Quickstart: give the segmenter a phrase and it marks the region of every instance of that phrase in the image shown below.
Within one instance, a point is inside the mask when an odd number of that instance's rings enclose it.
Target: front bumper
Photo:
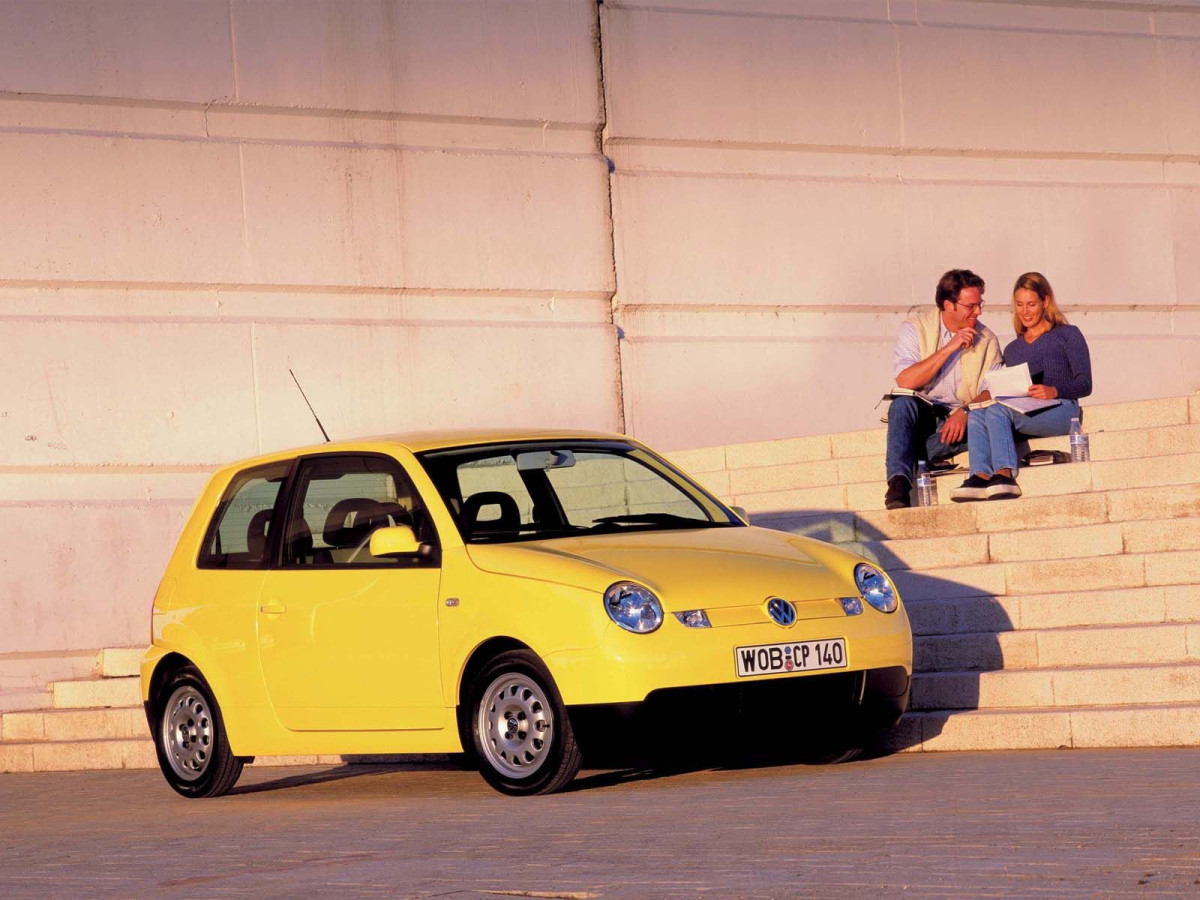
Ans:
[[[670,614],[658,631],[647,635],[630,633],[611,625],[598,647],[554,652],[545,658],[565,704],[572,706],[644,702],[653,692],[668,689],[727,684],[736,685],[826,677],[839,673],[854,673],[899,668],[905,673],[904,695],[907,700],[907,677],[912,672],[912,639],[909,621],[902,604],[896,612],[886,615],[869,607],[860,615],[801,620],[789,629],[766,623],[702,629],[686,628]],[[735,648],[763,644],[833,639],[845,638],[847,665],[841,669],[785,673],[741,679],[736,674]]]

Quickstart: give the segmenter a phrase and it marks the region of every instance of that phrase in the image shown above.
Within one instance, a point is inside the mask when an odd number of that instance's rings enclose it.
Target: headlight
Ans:
[[[863,599],[873,607],[881,612],[888,613],[894,612],[898,605],[895,590],[883,572],[874,566],[864,563],[860,563],[855,567],[854,574],[856,584]]]
[[[659,628],[663,620],[663,612],[660,602],[654,594],[646,588],[630,582],[619,582],[608,588],[604,596],[604,604],[606,612],[613,621],[626,630],[636,633],[650,633]]]

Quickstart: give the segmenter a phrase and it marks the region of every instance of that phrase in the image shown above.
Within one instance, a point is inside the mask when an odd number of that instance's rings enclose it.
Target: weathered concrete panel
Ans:
[[[636,340],[623,342],[627,426],[634,435],[662,451],[773,438],[782,434],[801,435],[870,427],[872,415],[877,426],[879,413],[870,409],[890,380],[890,341],[865,342],[848,336],[840,341],[792,339],[752,340],[715,336],[708,339],[674,338]],[[846,381],[845,360],[856,360],[853,384]]]
[[[905,143],[909,146],[957,148],[979,151],[1075,151],[1117,153],[1160,153],[1166,150],[1156,42],[1140,37],[1046,33],[992,29],[912,28],[899,26]]]
[[[17,320],[2,321],[6,352],[0,354],[0,383],[6,385],[0,427],[0,465],[41,465],[176,464],[221,462],[256,452],[254,384],[248,326],[115,320],[97,322]]]
[[[614,181],[614,215],[618,225],[616,244],[621,302],[752,304],[873,304],[908,301],[908,280],[901,190],[897,185],[847,182],[834,183],[793,179],[722,178],[617,175]]]
[[[201,102],[211,102],[232,99],[234,88],[228,1],[222,0],[106,0],[101,3],[78,0],[8,0],[0,5],[0,91]]]
[[[402,235],[404,163],[401,152],[270,145],[250,145],[240,148],[245,182],[245,207],[248,280],[253,283],[376,286],[404,285]]]
[[[179,141],[137,140],[36,134],[0,134],[0,222],[6,223],[0,244],[0,279],[229,283],[243,280],[242,206],[237,147],[230,145]]]
[[[1196,102],[1200,94],[1200,16],[1193,16],[1197,30],[1193,40],[1162,41],[1160,49],[1162,72],[1162,86],[1168,151],[1178,154],[1200,154],[1200,103]]]
[[[403,186],[405,275],[408,286],[445,286],[486,289],[507,288],[530,290],[612,290],[614,282],[605,162],[601,157],[538,157],[431,154],[406,155]]]
[[[1173,258],[1174,278],[1177,296],[1181,302],[1192,304],[1200,303],[1200,188],[1194,189],[1172,189],[1170,198],[1173,245]]]
[[[1012,285],[1019,273],[1046,268],[1045,229],[1041,188],[1020,185],[930,184],[906,185],[904,192],[905,229],[911,243],[912,262],[910,296],[921,305],[933,304],[937,281],[948,268],[968,268],[978,273],[986,282],[984,323],[1000,334],[1011,333],[1009,309]],[[1066,300],[1054,279],[1056,290]]]
[[[114,646],[144,645],[148,640],[150,609],[156,588],[191,505],[186,502],[161,502],[157,503],[0,505],[0,597],[4,598],[5,627],[0,630],[0,653]]]
[[[1047,271],[1057,294],[1070,303],[1152,304],[1172,305],[1177,299],[1174,271],[1171,201],[1167,190],[1107,187],[1102,189],[1064,187],[1045,190],[1044,196]]]
[[[240,101],[262,105],[595,123],[600,118],[594,38],[595,2],[584,0],[356,0],[349,15],[344,0],[289,0],[285,15],[276,3],[259,0],[235,0],[233,7]]]
[[[465,289],[612,289],[612,262],[606,243],[607,221],[603,161],[587,158],[410,152],[319,147],[249,146],[244,148],[247,230],[252,282],[335,285],[441,287]]]
[[[346,437],[435,428],[485,426],[546,426],[612,430],[618,427],[619,415],[615,377],[615,339],[612,326],[517,326],[423,325],[412,323],[403,328],[386,325],[255,325],[254,346],[262,447],[268,450],[319,442],[320,434],[286,370],[293,368],[331,437]]]
[[[901,125],[896,95],[896,56],[893,29],[885,24],[746,15],[665,14],[657,11],[604,7],[603,18],[609,135],[622,137],[747,142],[828,144],[859,146],[890,146],[901,141]]]

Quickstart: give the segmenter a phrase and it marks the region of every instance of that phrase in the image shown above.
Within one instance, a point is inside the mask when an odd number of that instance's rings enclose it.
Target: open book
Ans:
[[[946,406],[944,402],[934,399],[921,391],[893,386],[881,398],[875,406],[876,410],[884,401],[890,401],[899,397],[914,397],[930,406]],[[887,410],[890,406],[884,410],[884,414],[879,421],[886,424],[888,420]]]
[[[876,408],[884,401],[906,396],[914,397],[922,401],[928,405],[945,405],[926,394],[921,391],[893,386],[881,397],[880,401],[876,403]]]
[[[984,408],[994,403],[999,403],[1016,411],[1026,414],[1060,404],[1058,399],[1042,400],[1029,396],[1028,391],[1032,384],[1027,362],[1016,366],[999,368],[986,374],[982,387],[991,393],[993,399],[970,404],[970,409]]]

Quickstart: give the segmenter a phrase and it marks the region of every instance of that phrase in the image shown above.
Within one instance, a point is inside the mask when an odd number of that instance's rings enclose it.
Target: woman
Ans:
[[[1081,416],[1078,400],[1091,394],[1092,386],[1090,359],[1087,343],[1078,328],[1070,325],[1058,307],[1049,281],[1041,273],[1031,272],[1018,277],[1013,294],[1013,325],[1017,336],[1002,353],[1006,367],[1028,363],[1032,382],[1028,395],[1039,400],[1058,400],[1057,404],[1024,415],[1000,403],[970,411],[968,425],[969,477],[950,494],[953,501],[1016,498],[1022,494],[1016,480],[1018,465],[1014,432],[1025,437],[1067,435],[1072,418]]]

